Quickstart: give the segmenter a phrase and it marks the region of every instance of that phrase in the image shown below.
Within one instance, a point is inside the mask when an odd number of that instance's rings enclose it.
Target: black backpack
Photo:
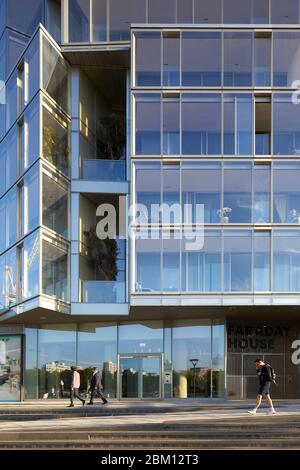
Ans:
[[[267,365],[269,372],[269,377],[271,382],[276,383],[276,374],[273,368],[268,363]]]

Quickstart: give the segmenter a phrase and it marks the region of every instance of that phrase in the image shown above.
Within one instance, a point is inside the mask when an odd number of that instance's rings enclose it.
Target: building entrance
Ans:
[[[120,354],[118,358],[118,395],[119,399],[162,399],[162,365],[163,363],[162,354]]]

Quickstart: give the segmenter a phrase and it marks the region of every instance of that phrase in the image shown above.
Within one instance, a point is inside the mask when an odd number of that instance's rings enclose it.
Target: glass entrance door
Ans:
[[[0,335],[0,401],[20,401],[20,388],[21,366],[21,336],[5,335]]]
[[[118,387],[119,391],[118,395],[120,399],[132,398],[141,399],[162,399],[161,387],[162,356],[161,354],[146,355],[140,354],[121,354],[119,357],[119,383]]]

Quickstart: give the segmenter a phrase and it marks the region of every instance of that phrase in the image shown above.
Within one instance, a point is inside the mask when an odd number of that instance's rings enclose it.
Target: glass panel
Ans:
[[[224,86],[243,87],[247,87],[252,86],[252,60],[253,62],[252,53],[252,32],[229,32],[224,34]]]
[[[184,162],[182,165],[182,202],[183,206],[187,204],[191,205],[191,213],[192,219],[185,222],[196,223],[196,204],[204,204],[204,223],[218,223],[220,219],[219,217],[219,213],[221,205],[221,164],[213,162],[189,163]]]
[[[282,87],[289,87],[293,86],[293,82],[299,79],[298,72],[300,65],[300,32],[273,32],[273,86]]]
[[[48,110],[44,105],[43,107],[43,157],[65,174],[69,174],[69,161],[70,155],[68,137],[68,124],[64,121],[53,111]]]
[[[211,393],[211,326],[207,321],[186,320],[174,322],[173,329],[173,394],[174,398],[186,398],[209,397]]]
[[[142,363],[142,398],[150,398],[155,399],[160,398],[161,393],[160,392],[160,379],[161,375],[160,358],[158,357],[144,357],[141,359]]]
[[[165,99],[163,102],[163,154],[168,155],[180,155],[180,103],[179,99]]]
[[[200,252],[195,251],[191,251],[184,249],[182,256],[182,290],[188,292],[221,292],[221,232],[217,231],[210,231],[206,230],[204,234],[204,245]]]
[[[136,96],[136,155],[157,155],[161,153],[161,134],[160,130],[161,124],[161,106],[160,95],[156,94],[151,94],[147,95],[140,95]]]
[[[273,231],[273,288],[274,292],[300,292],[300,233],[298,230],[290,231],[278,231]]]
[[[221,86],[221,34],[216,32],[182,32],[182,82],[183,86]]]
[[[253,215],[253,223],[270,223],[270,165],[254,165],[254,192]]]
[[[139,398],[139,385],[140,363],[140,358],[136,357],[131,357],[129,358],[120,358],[120,364],[121,386],[121,398]]]
[[[98,42],[107,41],[107,10],[106,6],[107,4],[107,0],[97,0],[92,2],[92,7],[93,29],[93,35],[92,42]],[[119,4],[119,9],[122,5]]]
[[[261,291],[270,291],[270,235],[268,232],[264,233],[255,232],[254,235],[254,290],[258,292]]]
[[[76,364],[76,325],[71,324],[67,325],[59,324],[61,325],[50,325],[42,326],[38,333],[38,344],[39,392],[39,398],[64,398],[69,397],[71,384],[71,377],[70,366]]]
[[[28,42],[28,38],[16,32],[7,29],[3,36],[3,40],[6,41],[6,65],[5,76],[4,81],[8,77],[12,70],[16,65],[20,58]]]
[[[141,204],[147,208],[143,210],[143,214],[138,214],[144,223],[150,222],[153,223],[159,223],[159,216],[155,218],[155,216],[151,210],[152,205],[161,205],[161,186],[162,182],[161,180],[162,176],[161,167],[160,163],[139,163],[136,167],[136,204]]]
[[[135,58],[136,68],[136,86],[160,86],[161,82],[161,35],[159,32],[135,33],[136,47],[136,54]]]
[[[273,155],[300,155],[300,106],[293,103],[291,94],[274,94],[273,103]]]
[[[68,75],[68,71],[63,58],[50,42],[43,36],[43,89],[67,112],[69,112],[69,98]]]
[[[163,321],[144,321],[146,322],[135,323],[129,322],[125,324],[120,324],[119,329],[119,352],[122,353],[161,353],[163,350]]]
[[[38,376],[37,359],[38,355],[37,346],[37,340],[38,330],[34,328],[26,328],[25,332],[26,336],[25,347],[26,345],[25,358],[25,374],[24,378],[25,398],[28,399],[38,399]]]
[[[254,47],[255,45],[254,54],[255,78],[255,86],[270,86],[270,75],[271,53],[271,38],[258,37],[254,39]]]
[[[18,104],[17,81],[17,71],[15,70],[6,84],[6,87],[5,91],[6,95],[6,130],[9,130],[12,125],[15,121],[17,117]]]
[[[174,86],[179,85],[180,80],[180,76],[179,72],[180,68],[180,39],[179,35],[174,34],[174,35],[163,36],[163,86]]]
[[[213,23],[218,24],[222,23],[222,0],[210,0],[209,2],[206,0],[194,0],[194,23]]]
[[[187,155],[217,155],[221,153],[221,99],[219,94],[182,94],[182,154]]]
[[[274,223],[291,223],[300,224],[300,189],[299,185],[300,171],[300,163],[275,163],[273,170],[273,218]]]
[[[43,23],[43,6],[41,0],[28,0],[25,2],[21,2],[18,0],[10,0],[6,2],[7,4],[7,26],[10,26],[15,29],[23,32],[31,36],[37,27],[39,23]]]
[[[25,239],[23,245],[21,249],[20,261],[21,267],[21,295],[23,300],[39,295],[39,258],[40,254],[39,245],[39,241],[40,239],[38,230],[31,235]]]
[[[90,0],[69,0],[69,42],[89,42],[89,32]]]
[[[148,23],[175,23],[175,0],[148,0]]]
[[[3,303],[5,307],[10,307],[15,304],[17,299],[16,295],[17,295],[16,289],[17,277],[17,267],[16,252],[16,248],[13,248],[5,253],[5,257],[4,266],[2,264],[3,272],[3,279],[2,277],[3,284],[2,293]]]
[[[124,181],[126,178],[126,162],[117,160],[107,160],[97,159],[92,158],[82,160],[82,177],[84,180],[95,181]]]
[[[0,220],[4,221],[4,225],[5,229],[3,234],[4,235],[0,237],[0,253],[4,251],[6,248],[6,197],[8,196],[4,196],[4,197],[0,199]]]
[[[271,0],[271,14],[272,18],[271,22],[274,24],[295,24],[299,23],[299,0],[284,0],[284,2],[281,0]]]
[[[270,155],[271,151],[271,119],[272,121],[271,112],[271,103],[269,98],[262,98],[256,97],[255,102],[255,155]]]
[[[40,37],[39,32],[32,41],[25,53],[24,58],[25,64],[27,64],[27,67],[25,67],[25,80],[27,88],[27,92],[28,96],[26,96],[26,101],[28,104],[35,95],[40,88]]]
[[[163,168],[163,204],[165,205],[163,208],[163,218],[162,222],[167,225],[179,223],[181,222],[181,217],[179,212],[180,208],[180,167],[177,165],[164,165]]]
[[[269,22],[269,0],[252,0],[253,2],[253,22],[256,24],[268,24]]]
[[[16,186],[10,190],[7,194],[5,200],[6,198],[6,233],[7,247],[13,245],[17,240],[17,190]]]
[[[17,178],[17,136],[16,127],[14,126],[1,143],[0,146],[1,150],[0,151],[1,166],[3,173],[1,172],[0,178],[2,181],[2,189],[1,193],[10,188]]]
[[[247,0],[223,0],[223,23],[243,23],[250,24],[252,16],[251,13],[251,1]]]
[[[66,185],[61,183],[57,180],[50,178],[47,174],[43,173],[43,220],[42,224],[67,238],[68,234],[68,191]]]
[[[21,361],[21,336],[8,336],[0,335],[0,401],[20,401],[21,371],[22,366]]]
[[[38,96],[29,106],[25,111],[24,116],[24,168],[27,168],[33,164],[40,156],[40,123],[39,100]]]
[[[180,283],[180,249],[181,241],[172,238],[163,240],[163,292],[178,292],[181,290]]]
[[[130,41],[130,25],[136,23],[146,23],[146,4],[145,0],[122,0],[122,3],[118,0],[110,0],[110,41]]]
[[[60,44],[61,42],[61,0],[47,0],[46,5],[46,20],[45,25],[47,30],[57,43]]]
[[[252,290],[252,264],[251,260],[252,256],[252,232],[248,231],[228,231],[224,233],[224,291],[233,292],[242,291],[247,292]]]
[[[66,249],[52,244],[43,239],[43,251],[42,288],[42,292],[47,295],[66,301],[69,300],[68,277],[68,253]]]
[[[177,0],[177,22],[180,23],[193,23],[193,0]]]
[[[212,329],[212,364],[213,368],[212,377],[212,397],[220,398],[224,397],[225,393],[225,329],[224,325],[220,324],[213,324]],[[214,323],[218,323],[215,320]]]
[[[223,218],[223,223],[251,223],[252,219],[252,167],[251,163],[233,163],[224,163],[224,199]]]
[[[154,292],[161,291],[161,241],[153,239],[138,239],[136,242],[136,280],[135,291],[142,292]]]
[[[23,230],[23,236],[29,232],[39,225],[39,199],[40,195],[39,186],[39,166],[35,165],[24,177],[23,192],[23,224],[22,222]]]
[[[117,367],[117,326],[113,324],[99,323],[82,323],[79,325],[78,338],[78,365],[83,371],[84,376],[90,377],[92,367],[97,367],[101,374],[101,382],[104,394],[107,398],[116,398]]]
[[[252,119],[253,110],[252,109],[252,95],[248,94],[224,94],[224,155],[252,155],[253,126]]]

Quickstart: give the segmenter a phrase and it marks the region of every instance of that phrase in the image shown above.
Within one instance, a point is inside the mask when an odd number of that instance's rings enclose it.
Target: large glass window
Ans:
[[[20,396],[21,384],[21,365],[22,347],[21,336],[9,335],[0,335],[0,358],[1,370],[0,393],[0,401],[18,401],[22,398]]]
[[[65,325],[62,324],[58,325],[44,325],[38,332],[38,354],[39,384],[39,397],[44,399],[51,398],[68,398],[70,393],[71,379],[70,365],[76,365],[76,325],[71,324]]]
[[[93,26],[92,24],[93,30],[93,42],[102,42],[107,40],[107,0],[98,0],[92,2],[92,9]],[[119,8],[123,5],[119,3]]]
[[[150,221],[153,223],[159,223],[159,217],[151,216],[152,212],[151,209],[152,205],[160,205],[161,203],[162,175],[160,162],[155,162],[147,163],[138,163],[136,166],[136,200],[137,204],[143,204],[146,208],[147,212],[146,214],[142,213],[138,214],[138,217],[145,223],[149,223]]]
[[[300,171],[300,163],[289,163],[274,163],[273,170],[273,223],[293,223],[300,224],[300,189],[299,185]]]
[[[248,0],[223,0],[223,23],[239,23],[250,24],[252,17],[251,6],[252,2]]]
[[[162,257],[163,269],[162,290],[165,292],[178,292],[181,290],[180,275],[180,239],[176,239],[176,231],[173,237],[173,234],[167,238],[163,240],[163,248]]]
[[[191,223],[196,223],[196,210],[197,204],[204,204],[204,223],[218,223],[221,204],[221,164],[216,162],[188,162],[190,163],[184,162],[182,165],[182,180],[181,184],[182,196],[182,202],[183,206],[187,204],[191,205],[191,220],[185,221]]]
[[[64,120],[49,107],[44,104],[43,109],[43,157],[65,174],[69,174],[69,154],[68,123]]]
[[[221,34],[216,32],[182,32],[182,86],[221,86]]]
[[[221,99],[219,94],[182,94],[182,154],[187,155],[216,155],[221,154]]]
[[[168,33],[163,35],[163,86],[178,86],[180,82],[180,72],[179,74],[180,66],[180,37],[178,33]]]
[[[21,274],[20,278],[21,284],[21,295],[23,300],[39,295],[39,261],[40,257],[39,242],[40,240],[39,231],[35,231],[35,232],[25,239],[21,248],[20,249],[20,260]]]
[[[179,165],[172,165],[163,165],[163,197],[162,199],[164,204],[163,211],[163,223],[167,225],[176,223],[180,223],[180,215],[176,209],[176,206],[179,207],[180,201],[180,169]]]
[[[89,30],[90,8],[90,0],[69,0],[69,42],[89,42]]]
[[[68,75],[68,70],[63,58],[53,45],[49,42],[47,38],[43,37],[43,87],[48,94],[66,111],[69,112],[69,98]]]
[[[280,87],[293,87],[293,82],[299,79],[298,72],[300,65],[300,32],[275,32],[273,34],[273,86]]]
[[[258,292],[269,291],[270,289],[270,232],[254,232],[254,291]]]
[[[157,155],[161,153],[161,102],[159,94],[142,94],[140,95],[136,95],[136,144],[135,153],[138,155]]]
[[[161,291],[161,240],[149,239],[141,239],[136,239],[136,283],[135,290],[139,292],[154,292]]]
[[[300,292],[300,234],[299,230],[289,231],[286,230],[282,231],[273,231],[273,292]]]
[[[176,5],[175,0],[148,0],[148,23],[175,23],[175,10]]]
[[[194,23],[211,23],[218,24],[222,23],[222,0],[210,0],[209,2],[206,0],[194,0]]]
[[[65,301],[69,301],[68,276],[68,253],[66,248],[49,242],[43,239],[42,246],[43,253],[42,254],[43,263],[42,276],[42,293]]]
[[[110,0],[110,41],[125,41],[130,40],[130,25],[136,23],[145,23],[146,19],[146,4],[145,0],[122,0],[122,3],[118,0]]]
[[[273,155],[300,155],[300,106],[293,103],[292,96],[291,94],[274,94],[273,101]]]
[[[253,213],[253,223],[270,223],[270,165],[254,165],[254,190]]]
[[[243,291],[247,292],[252,290],[252,231],[243,231],[239,230],[237,231],[224,231],[224,291],[233,292]]]
[[[248,94],[224,94],[224,155],[252,155],[253,126],[252,95]]]
[[[29,232],[39,225],[39,198],[40,194],[39,187],[39,167],[37,163],[29,172],[25,175],[22,189],[23,197],[22,219],[23,236]]]
[[[27,49],[24,56],[24,60],[26,65],[25,70],[25,81],[27,88],[27,96],[25,93],[25,104],[29,103],[31,99],[35,96],[40,87],[40,33],[37,33],[35,37]]]
[[[212,231],[206,230],[204,233],[204,243],[203,248],[199,251],[184,249],[184,244],[183,242],[182,265],[182,291],[193,292],[221,292],[221,231]]]
[[[163,321],[144,321],[146,322],[120,324],[118,329],[119,337],[119,352],[122,353],[147,353],[145,352],[159,353],[163,352]]]
[[[136,86],[160,86],[161,82],[161,34],[158,32],[141,32],[135,34],[136,48],[136,54],[135,58],[136,68]]]
[[[82,323],[79,325],[78,338],[78,367],[82,370],[81,377],[84,382],[82,385],[87,387],[87,380],[90,380],[92,373],[91,368],[96,366],[101,375],[101,383],[103,387],[103,392],[107,398],[116,398],[117,368],[117,325],[102,323]]]
[[[295,24],[299,23],[299,0],[284,0],[284,3],[280,0],[271,0],[271,22],[274,24]]]
[[[169,98],[163,100],[163,154],[168,155],[180,155],[180,102],[179,98],[175,98],[171,99]]]
[[[252,85],[252,64],[253,60],[252,53],[252,32],[229,32],[224,34],[224,86],[241,87],[248,87]]]
[[[68,192],[66,184],[59,180],[49,176],[47,173],[43,173],[43,225],[66,237],[68,236]]]
[[[197,322],[194,320],[184,320],[174,322],[173,327],[173,395],[176,398],[186,398],[209,397],[211,393],[211,327],[209,322],[204,320]]]
[[[271,57],[271,37],[255,37],[254,44],[255,48],[254,49],[254,63],[255,71],[254,69],[255,77],[255,86],[270,86],[270,79]]]
[[[252,163],[239,163],[233,162],[224,164],[224,195],[223,222],[227,221],[231,223],[251,223],[252,219]]]

